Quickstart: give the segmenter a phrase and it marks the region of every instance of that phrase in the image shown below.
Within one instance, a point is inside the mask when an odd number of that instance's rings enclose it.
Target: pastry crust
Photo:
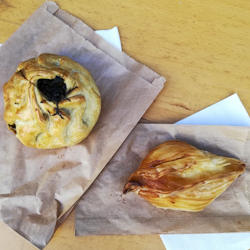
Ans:
[[[37,58],[33,58],[21,63],[12,77],[3,87],[4,99],[4,117],[9,129],[13,131],[18,139],[26,146],[30,147],[47,149],[63,147],[77,144],[87,137],[93,128],[97,121],[101,110],[101,100],[99,91],[89,72],[79,64],[67,57],[50,54],[42,54]],[[66,86],[66,92],[67,96],[59,101],[57,110],[57,103],[48,99],[40,90],[37,83],[39,79],[54,79],[57,78],[62,80]]]
[[[182,141],[174,140],[161,144],[150,152],[141,163],[139,167],[129,178],[122,192],[126,193],[132,191],[141,196],[155,206],[161,208],[188,211],[201,211],[217,197],[226,190],[229,185],[245,170],[245,166],[244,162],[233,158],[229,158],[215,155],[206,151],[200,150]]]

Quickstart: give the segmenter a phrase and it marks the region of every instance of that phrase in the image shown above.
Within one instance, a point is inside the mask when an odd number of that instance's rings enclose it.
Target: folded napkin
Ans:
[[[122,50],[120,37],[119,32],[117,27],[113,27],[112,29],[104,30],[100,30],[94,31],[108,42],[115,47],[120,50]]]
[[[95,127],[87,139],[77,145],[71,147],[49,150],[34,149],[23,146],[8,129],[4,121],[0,119],[0,219],[5,223],[40,249],[46,246],[56,229],[66,217],[68,213],[109,161],[140,119],[164,86],[165,79],[145,66],[139,63],[111,45],[84,23],[61,9],[53,2],[46,2],[30,16],[21,26],[0,48],[0,57],[6,59],[0,61],[0,71],[1,77],[0,82],[2,95],[2,86],[12,76],[20,62],[37,56],[42,53],[53,53],[68,56],[89,70],[100,91],[102,99],[102,109],[100,117]],[[3,116],[4,106],[2,97],[0,103],[0,115]]]

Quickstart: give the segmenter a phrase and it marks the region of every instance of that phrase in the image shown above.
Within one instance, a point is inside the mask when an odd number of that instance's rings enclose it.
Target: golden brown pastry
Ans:
[[[132,191],[141,196],[155,206],[161,208],[188,211],[198,211],[202,210],[224,191],[245,169],[245,163],[236,159],[218,156],[208,152],[200,150],[182,141],[174,140],[162,144],[152,150],[145,158],[137,170],[129,178],[122,192],[126,193]]]
[[[48,149],[62,147],[77,144],[87,137],[98,120],[101,108],[101,100],[99,91],[89,72],[79,64],[67,57],[50,54],[42,54],[37,58],[33,58],[20,64],[12,77],[3,87],[4,99],[4,117],[9,129],[13,131],[18,139],[25,145],[29,147]]]

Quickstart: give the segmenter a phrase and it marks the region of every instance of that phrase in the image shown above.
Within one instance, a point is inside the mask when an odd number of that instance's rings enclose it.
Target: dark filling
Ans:
[[[39,79],[37,82],[37,87],[47,100],[55,103],[56,105],[56,109],[55,107],[56,113],[52,115],[58,115],[63,119],[62,114],[61,116],[59,108],[58,106],[60,102],[66,99],[70,101],[69,97],[68,99],[67,96],[68,94],[78,87],[75,87],[67,92],[65,91],[67,90],[66,85],[64,82],[64,79],[58,76],[56,76],[55,79]]]
[[[16,125],[14,124],[10,125],[12,124],[8,124],[8,125],[11,131],[12,130],[15,134],[16,132]]]
[[[10,124],[7,125],[13,129],[16,129],[16,125],[14,124],[10,125]]]
[[[39,79],[37,82],[37,87],[39,90],[44,96],[48,101],[51,101],[55,103],[57,107],[55,108],[56,112],[53,116],[58,114],[63,120],[62,114],[61,116],[59,108],[58,106],[61,101],[68,98],[65,96],[67,95],[66,90],[66,85],[61,77],[57,76],[56,75],[55,79]]]
[[[37,82],[37,87],[42,93],[48,101],[51,101],[57,104],[61,102],[62,100],[66,99],[66,85],[61,77],[57,76],[56,75],[55,79],[39,79]]]

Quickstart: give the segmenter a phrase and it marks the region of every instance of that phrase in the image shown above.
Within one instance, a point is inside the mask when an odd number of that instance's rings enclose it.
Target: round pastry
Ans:
[[[139,167],[129,178],[122,192],[126,193],[132,191],[139,195],[158,208],[178,210],[189,211],[201,211],[225,190],[238,176],[244,172],[246,166],[243,162],[237,159],[220,156],[215,155],[206,151],[200,150],[182,141],[174,140],[161,144],[150,152],[141,163]]]
[[[8,125],[8,128],[15,133],[17,138],[26,146],[30,147],[47,149],[63,147],[77,144],[87,137],[93,128],[97,121],[101,110],[101,100],[99,91],[89,72],[79,64],[67,57],[50,54],[42,54],[37,58],[33,58],[22,63],[18,66],[17,70],[8,82],[4,84],[3,90],[4,96],[4,119]]]

